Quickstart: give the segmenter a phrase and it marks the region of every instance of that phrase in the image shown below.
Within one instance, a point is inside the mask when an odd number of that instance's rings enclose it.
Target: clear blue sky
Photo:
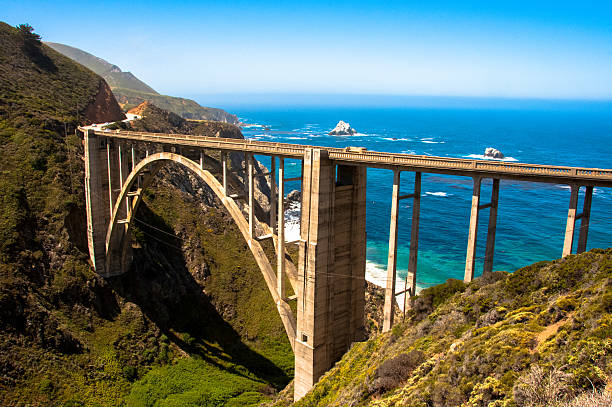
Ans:
[[[12,25],[28,22],[47,40],[75,46],[105,59],[136,75],[159,91],[170,94],[286,92],[299,93],[333,93],[599,99],[612,99],[612,1],[469,1],[344,1],[333,2],[243,1],[62,1],[0,0],[0,19]]]

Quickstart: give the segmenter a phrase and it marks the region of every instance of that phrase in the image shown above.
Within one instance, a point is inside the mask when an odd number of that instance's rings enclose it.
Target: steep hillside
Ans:
[[[21,31],[0,22],[0,148],[3,159],[0,165],[0,380],[0,405],[150,405],[156,402],[183,404],[222,404],[231,400],[238,405],[254,404],[288,383],[292,372],[292,353],[267,287],[236,227],[214,202],[206,203],[207,189],[189,176],[172,179],[173,168],[166,170],[167,177],[150,189],[137,215],[134,253],[138,260],[127,275],[105,280],[96,275],[89,264],[86,246],[82,146],[74,131],[77,124],[120,120],[123,116],[110,91],[101,77],[46,46],[26,27]]]
[[[138,105],[145,101],[151,102],[162,109],[167,110],[188,119],[221,121],[235,124],[239,121],[236,116],[228,113],[221,109],[200,106],[196,101],[183,98],[161,95],[129,72],[122,72],[120,68],[104,60],[77,48],[57,43],[48,42],[46,44],[63,54],[83,65],[100,75],[107,81],[119,103],[126,110]]]
[[[45,42],[45,44],[66,56],[85,66],[104,78],[112,89],[118,87],[132,89],[137,91],[154,94],[158,94],[155,90],[144,83],[137,78],[130,72],[122,72],[118,66],[111,64],[103,59],[83,51],[77,48],[58,43],[49,42]]]
[[[522,406],[611,406],[612,363],[612,249],[594,251],[549,262],[540,262],[511,273],[497,272],[468,284],[455,280],[422,291],[417,298],[407,321],[396,325],[390,332],[354,346],[345,356],[296,406]],[[286,398],[274,405],[290,405],[290,401]],[[608,386],[607,393],[600,393]]]

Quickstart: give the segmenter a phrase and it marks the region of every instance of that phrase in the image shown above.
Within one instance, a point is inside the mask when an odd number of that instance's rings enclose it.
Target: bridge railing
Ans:
[[[108,137],[147,142],[182,145],[203,148],[213,148],[232,151],[241,151],[265,155],[276,155],[288,157],[301,158],[307,148],[315,148],[327,150],[330,159],[338,161],[360,163],[371,166],[400,166],[424,168],[452,171],[461,170],[468,172],[506,175],[546,177],[564,180],[571,183],[572,179],[581,180],[602,180],[607,184],[612,183],[612,169],[587,168],[518,163],[511,163],[507,162],[405,154],[368,151],[356,151],[349,149],[260,141],[251,139],[237,139],[177,134],[170,134],[124,131],[111,131],[93,130],[96,134]]]

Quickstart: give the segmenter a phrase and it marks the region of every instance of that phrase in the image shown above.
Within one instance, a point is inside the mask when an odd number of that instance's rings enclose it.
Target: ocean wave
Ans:
[[[461,157],[468,158],[481,159],[486,160],[503,161],[510,162],[514,162],[519,161],[515,158],[511,157],[497,158],[487,157],[482,154],[469,154]]]
[[[300,137],[295,136],[291,137],[287,137],[287,139],[296,140],[305,140],[309,138],[305,137]]]
[[[430,192],[428,191],[424,193],[424,195],[440,197],[447,197],[452,195],[445,192]]]
[[[413,150],[405,150],[400,152],[403,154],[417,155],[415,154],[417,153]]]
[[[267,134],[254,134],[256,135],[246,136],[244,137],[247,138],[252,138],[256,137],[261,138],[265,138],[276,139],[277,137],[273,135]]]
[[[399,138],[385,137],[380,138],[383,140],[392,141],[412,141],[412,139],[406,138]]]
[[[593,188],[593,195],[598,196],[606,197],[609,196],[606,192],[606,191],[600,188]],[[571,190],[571,186],[567,185],[554,185],[557,187],[566,190]]]
[[[422,138],[419,140],[423,143],[428,144],[443,144],[446,142],[444,141],[434,141],[433,138]]]
[[[287,207],[285,211],[285,241],[287,242],[299,240],[300,236],[300,220],[301,206],[300,202],[291,202]]]
[[[367,281],[377,286],[384,288],[386,287],[387,275],[386,266],[372,262],[373,261],[366,260],[366,268],[365,277]],[[396,276],[395,291],[400,292],[405,289],[405,279],[398,276]],[[404,307],[404,298],[405,294],[400,294],[396,296],[398,307],[403,311]],[[416,292],[418,293],[423,287],[417,283]]]

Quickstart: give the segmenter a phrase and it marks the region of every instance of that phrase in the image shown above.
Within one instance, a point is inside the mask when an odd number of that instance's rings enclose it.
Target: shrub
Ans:
[[[596,391],[592,392],[586,392],[578,396],[572,400],[567,402],[557,403],[554,404],[550,407],[607,407],[612,405],[612,397],[609,393],[605,392],[599,392]]]
[[[560,403],[566,400],[572,396],[573,390],[570,384],[571,376],[558,370],[553,370],[548,373],[541,367],[537,365],[533,365],[528,373],[519,378],[513,388],[513,395],[516,403],[520,406],[544,407],[556,403]]]
[[[402,382],[407,379],[411,372],[425,360],[423,352],[416,350],[407,353],[401,354],[384,362],[377,370],[375,374],[375,380],[370,384],[369,389],[370,393],[375,394],[382,394],[396,387]]]
[[[131,366],[124,366],[122,370],[123,377],[130,382],[135,380],[137,377],[137,369]]]

